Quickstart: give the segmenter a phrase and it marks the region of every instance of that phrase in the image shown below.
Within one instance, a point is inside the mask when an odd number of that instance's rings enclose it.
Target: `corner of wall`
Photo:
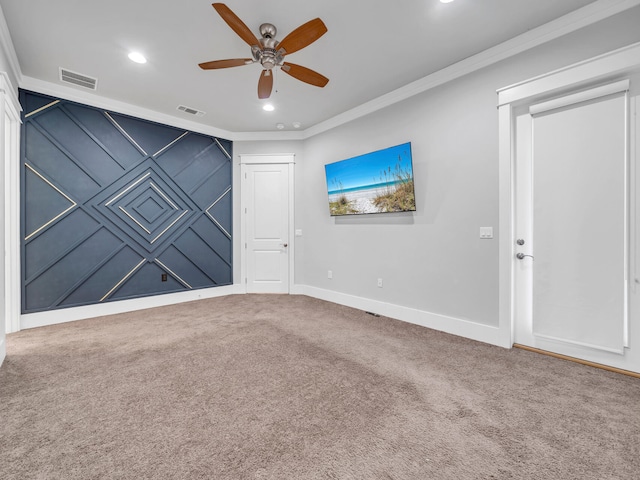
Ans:
[[[305,285],[296,285],[291,294],[305,295],[388,317],[394,319],[422,326],[454,335],[505,348],[512,348],[509,336],[504,334],[503,328],[486,325],[463,319],[437,314],[430,312],[356,296]]]
[[[0,72],[6,71],[9,82],[12,86],[17,100],[17,89],[22,78],[22,74],[20,66],[5,17],[0,5]]]

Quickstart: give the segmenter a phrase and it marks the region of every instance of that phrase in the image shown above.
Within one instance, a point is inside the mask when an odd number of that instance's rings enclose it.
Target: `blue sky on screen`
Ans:
[[[338,182],[342,183],[342,188],[347,189],[367,185],[381,183],[385,179],[381,179],[384,171],[388,171],[390,166],[392,174],[399,160],[401,168],[407,172],[412,172],[411,157],[411,145],[409,141],[408,143],[403,144],[341,161],[329,164],[325,166],[328,190],[334,190]],[[393,180],[392,175],[389,180]]]

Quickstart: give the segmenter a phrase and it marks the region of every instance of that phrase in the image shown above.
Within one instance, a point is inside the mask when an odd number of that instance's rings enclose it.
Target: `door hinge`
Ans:
[[[244,212],[246,215],[248,211],[247,208],[245,208],[245,212]]]
[[[245,244],[245,249],[249,248],[248,247],[248,245],[246,242]]]
[[[247,176],[247,174],[246,171],[244,177],[245,175],[245,179],[249,178]]]

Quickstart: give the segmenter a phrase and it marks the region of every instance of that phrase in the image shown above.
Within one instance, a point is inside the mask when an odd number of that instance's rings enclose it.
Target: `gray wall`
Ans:
[[[305,234],[297,243],[297,283],[395,304],[490,325],[498,325],[498,146],[497,89],[565,66],[640,40],[640,7],[622,14],[367,116],[304,141],[302,156],[296,167],[296,228],[302,228]],[[323,165],[328,163],[408,141],[412,141],[417,209],[416,213],[333,218],[329,217]],[[480,226],[493,226],[495,239],[480,240]],[[380,277],[384,279],[384,288],[377,288],[375,280]],[[327,279],[327,270],[333,270],[333,279]]]

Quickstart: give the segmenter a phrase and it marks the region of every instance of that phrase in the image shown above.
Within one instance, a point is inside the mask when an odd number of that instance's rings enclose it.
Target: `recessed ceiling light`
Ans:
[[[455,0],[440,0],[441,3],[450,3],[454,1]]]
[[[285,125],[282,123],[277,123],[276,125],[277,129],[281,130],[285,128]]]
[[[261,108],[266,111],[274,111],[275,109],[275,107],[271,104],[266,104]]]
[[[297,129],[301,127],[301,123],[299,122],[293,122],[293,127]]]
[[[133,52],[129,53],[128,58],[134,62],[141,64],[143,64],[147,62],[146,58],[141,53],[137,52]]]

